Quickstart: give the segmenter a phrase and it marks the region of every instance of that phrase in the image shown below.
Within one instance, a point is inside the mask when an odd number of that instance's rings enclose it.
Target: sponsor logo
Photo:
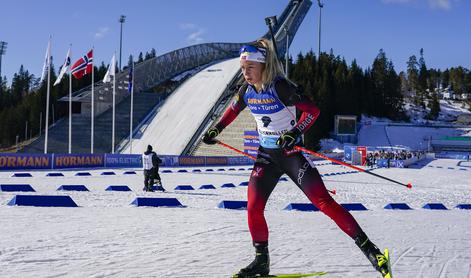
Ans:
[[[255,168],[254,166],[254,169],[252,173],[252,177],[258,178],[263,176],[264,172],[263,168],[261,167],[256,166]]]
[[[261,119],[264,125],[264,127],[268,127],[269,123],[270,125],[271,119],[271,118],[267,116],[263,116]]]
[[[282,135],[288,131],[287,129],[283,129],[285,130],[275,131],[267,131],[259,130],[259,133],[263,135]]]
[[[308,162],[305,162],[302,167],[298,170],[297,180],[298,184],[301,184],[302,182],[302,178],[304,177],[305,173],[308,169],[310,165]]]
[[[271,104],[276,102],[277,101],[273,98],[266,98],[262,99],[252,98],[248,98],[247,103],[250,104]]]
[[[298,130],[302,132],[307,126],[308,125],[313,121],[314,117],[312,114],[308,114],[308,115],[305,120],[302,121],[297,128],[298,128]]]

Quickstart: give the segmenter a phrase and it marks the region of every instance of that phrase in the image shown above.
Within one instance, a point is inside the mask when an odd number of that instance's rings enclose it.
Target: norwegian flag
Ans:
[[[93,62],[93,49],[92,49],[85,55],[75,62],[71,68],[71,72],[76,79],[79,79],[88,74],[92,72]]]

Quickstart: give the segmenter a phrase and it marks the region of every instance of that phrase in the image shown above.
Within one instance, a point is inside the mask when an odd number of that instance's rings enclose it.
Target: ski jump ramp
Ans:
[[[177,88],[165,101],[158,109],[153,119],[149,121],[148,125],[144,126],[145,130],[140,138],[134,138],[132,144],[132,154],[140,154],[147,150],[147,145],[152,145],[155,152],[159,154],[172,155],[180,155],[205,118],[208,112],[212,108],[227,86],[239,69],[239,58],[233,58],[207,67],[190,78]],[[127,154],[131,153],[129,144],[120,153]]]

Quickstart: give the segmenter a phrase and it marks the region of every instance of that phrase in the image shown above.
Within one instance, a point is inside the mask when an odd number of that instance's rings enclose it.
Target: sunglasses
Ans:
[[[243,46],[242,46],[239,52],[239,55],[245,52],[254,53],[260,52],[265,58],[266,56],[266,48],[262,47],[258,47],[251,45],[245,45]]]

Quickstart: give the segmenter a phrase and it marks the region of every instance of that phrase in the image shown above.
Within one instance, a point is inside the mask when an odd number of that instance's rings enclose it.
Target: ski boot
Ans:
[[[241,269],[238,274],[234,275],[233,278],[249,278],[263,276],[267,276],[270,270],[269,267],[270,262],[269,260],[268,243],[254,243],[254,248],[255,246],[256,252],[255,259],[246,267]]]
[[[382,277],[390,277],[389,264],[388,258],[383,254],[381,252],[376,245],[371,242],[363,231],[355,239],[356,244],[362,251],[375,268],[377,271],[381,273]]]
[[[158,180],[155,184],[155,191],[159,191],[164,192],[167,190],[164,189],[160,180]]]

